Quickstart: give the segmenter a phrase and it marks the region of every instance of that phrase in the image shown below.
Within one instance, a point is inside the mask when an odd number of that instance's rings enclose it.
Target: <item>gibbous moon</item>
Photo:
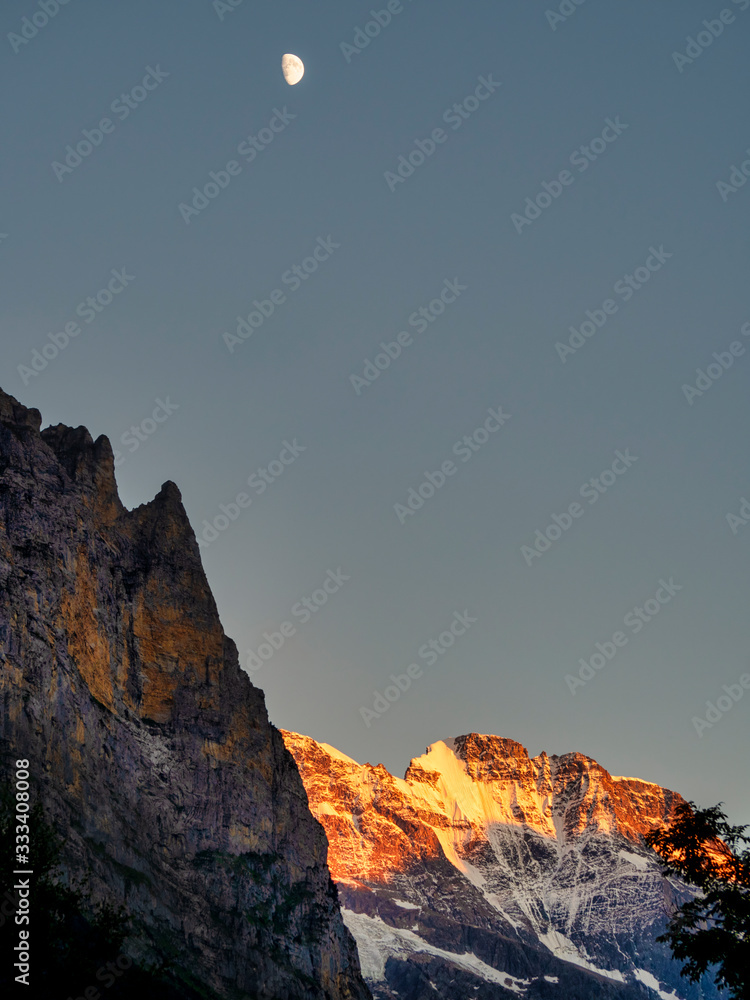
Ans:
[[[304,65],[302,61],[298,56],[289,53],[282,56],[282,71],[286,82],[290,85],[295,85],[301,80],[304,74]]]

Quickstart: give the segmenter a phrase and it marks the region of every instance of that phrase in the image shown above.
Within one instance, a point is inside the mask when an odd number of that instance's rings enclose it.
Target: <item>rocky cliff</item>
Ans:
[[[329,842],[329,865],[345,907],[345,920],[357,939],[363,971],[376,998],[407,1000],[497,1000],[514,996],[584,1000],[607,997],[671,1000],[717,996],[710,980],[697,987],[683,980],[665,945],[655,943],[670,903],[688,898],[686,886],[662,878],[658,858],[642,841],[645,833],[670,821],[681,796],[657,785],[633,778],[613,777],[595,761],[579,753],[533,757],[516,741],[476,733],[435,743],[410,763],[403,780],[391,775],[383,765],[360,764],[333,748],[292,732],[282,733],[298,764],[313,812],[325,826]]]
[[[30,758],[33,785],[55,827],[65,835],[64,864],[71,876],[89,874],[93,897],[123,904],[136,916],[137,935],[129,947],[142,960],[171,957],[183,978],[203,996],[281,1000],[364,1000],[370,995],[361,977],[355,945],[344,924],[326,863],[326,837],[310,812],[299,773],[277,730],[268,721],[263,695],[240,669],[234,643],[224,635],[177,486],[167,482],[153,501],[129,512],[118,499],[111,446],[105,436],[93,441],[86,428],[41,427],[41,416],[0,391],[0,684],[3,768],[7,776],[16,757]]]

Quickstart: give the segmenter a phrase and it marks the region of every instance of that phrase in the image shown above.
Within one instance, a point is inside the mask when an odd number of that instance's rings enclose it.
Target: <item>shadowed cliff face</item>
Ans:
[[[94,441],[84,428],[50,427],[40,433],[41,416],[0,391],[0,687],[4,768],[18,756],[31,759],[32,783],[56,827],[67,835],[63,860],[71,875],[90,873],[93,896],[124,905],[136,915],[139,931],[133,954],[144,959],[171,956],[191,980],[219,996],[291,1000],[365,1000],[369,994],[361,978],[354,942],[343,924],[326,863],[326,838],[310,811],[296,765],[267,716],[263,695],[239,668],[235,644],[224,635],[178,489],[167,482],[152,502],[128,512],[117,497],[112,450],[106,437]]]

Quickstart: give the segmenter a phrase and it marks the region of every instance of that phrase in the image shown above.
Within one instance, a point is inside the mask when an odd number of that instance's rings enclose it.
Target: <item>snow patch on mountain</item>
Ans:
[[[523,994],[532,980],[517,978],[489,966],[471,952],[459,954],[432,946],[411,931],[390,926],[379,917],[371,917],[342,908],[344,922],[357,940],[362,971],[365,978],[374,982],[385,982],[385,962],[390,957],[405,958],[414,953],[425,953],[451,962],[464,970],[519,994]]]
[[[645,970],[639,969],[635,969],[634,974],[636,978],[650,989],[657,993],[662,1000],[681,1000],[675,992],[667,993],[660,988],[659,982],[653,974]]]
[[[633,865],[641,871],[647,871],[650,867],[648,859],[642,855],[638,855],[623,849],[618,852],[618,857],[627,862]]]
[[[646,781],[642,779],[634,777],[620,776],[611,775],[611,780],[618,782],[631,782],[643,785],[650,785],[657,788],[661,787],[657,783]]]
[[[539,934],[539,939],[557,958],[613,980],[624,983],[625,979],[619,970],[609,970],[598,967],[591,962],[588,956],[584,957],[574,943],[558,931],[551,929],[543,934]]]
[[[478,733],[435,742],[411,761],[403,779],[391,775],[383,765],[362,764],[303,735],[281,732],[303,778],[311,808],[325,828],[329,843],[328,862],[362,957],[366,978],[382,983],[387,957],[399,960],[390,965],[382,996],[418,997],[435,976],[439,994],[452,1000],[468,1000],[476,986],[462,979],[471,968],[495,989],[497,969],[531,976],[528,996],[543,995],[544,973],[553,973],[582,1000],[599,995],[602,976],[616,986],[625,1000],[638,1000],[648,982],[635,978],[635,968],[656,957],[664,989],[680,989],[679,964],[670,960],[666,946],[655,941],[674,902],[689,898],[689,890],[678,881],[663,878],[658,860],[644,842],[644,834],[669,822],[682,797],[656,784],[633,778],[614,778],[596,761],[579,753],[531,757],[522,745],[510,739]],[[465,971],[442,975],[435,965],[439,959]],[[658,1000],[678,1000],[677,994],[664,993]],[[454,954],[459,941],[466,954]]]

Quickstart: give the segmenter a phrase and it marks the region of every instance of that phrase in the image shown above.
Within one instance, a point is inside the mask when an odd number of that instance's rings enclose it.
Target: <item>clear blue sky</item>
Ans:
[[[135,507],[174,479],[198,533],[244,492],[252,502],[202,551],[225,627],[245,656],[276,631],[285,642],[257,672],[273,721],[400,772],[429,742],[475,730],[515,738],[533,753],[587,752],[613,772],[658,781],[706,804],[724,800],[733,818],[749,822],[750,690],[699,736],[693,721],[749,671],[750,523],[726,521],[750,496],[747,436],[750,360],[748,268],[750,204],[748,119],[750,3],[586,1],[565,18],[548,18],[545,0],[381,3],[242,2],[232,9],[203,0],[103,4],[72,0],[46,23],[36,2],[18,0],[2,9],[4,137],[0,255],[4,389],[43,411],[45,423],[83,424],[114,442],[122,500]],[[424,671],[368,728],[360,713],[412,662]],[[523,551],[575,502],[581,513],[541,557]],[[426,478],[451,462],[444,484],[412,515],[396,511]],[[270,314],[231,352],[224,338],[256,301]],[[478,619],[444,652],[418,651],[455,622],[454,611]],[[598,642],[615,655],[582,686],[569,685]],[[686,391],[717,352],[730,367],[699,396]],[[369,386],[357,381],[384,341],[396,357]],[[285,52],[297,53],[307,66],[303,82],[288,87],[279,66]],[[308,621],[298,604],[326,581],[333,592]],[[213,172],[221,185],[200,211],[185,210]],[[595,504],[580,489],[615,463]],[[655,617],[627,626],[625,616],[651,599]],[[594,317],[573,353],[559,348],[588,317]],[[472,449],[456,444],[484,424]],[[270,463],[271,482],[247,478]]]

